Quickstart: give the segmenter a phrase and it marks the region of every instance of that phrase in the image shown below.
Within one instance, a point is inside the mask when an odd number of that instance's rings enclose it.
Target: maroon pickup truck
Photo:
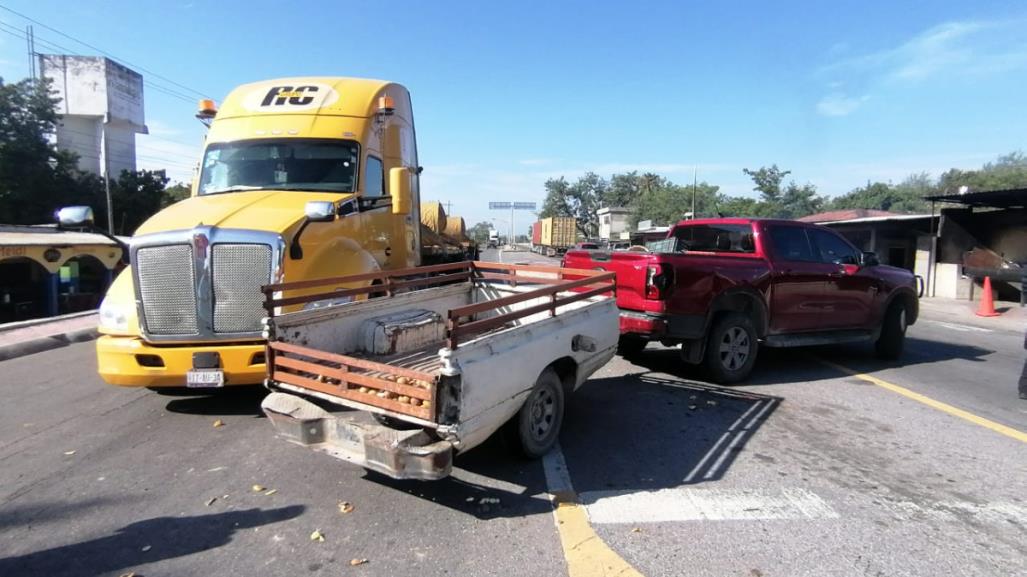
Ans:
[[[620,351],[626,355],[640,352],[650,340],[669,345],[681,344],[683,361],[705,365],[714,381],[733,384],[747,378],[755,362],[758,346],[787,347],[872,340],[880,357],[894,359],[901,355],[906,328],[918,318],[918,304],[914,275],[907,270],[879,264],[874,254],[861,252],[831,229],[794,221],[734,218],[682,221],[670,230],[666,239],[651,244],[648,252],[577,250],[567,252],[563,267],[616,271],[617,303],[620,309]]]

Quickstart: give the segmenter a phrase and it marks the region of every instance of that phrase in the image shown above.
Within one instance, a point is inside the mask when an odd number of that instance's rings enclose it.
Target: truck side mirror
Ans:
[[[94,213],[90,206],[70,206],[61,208],[57,213],[57,220],[60,226],[64,228],[91,227],[94,223]]]
[[[308,221],[313,222],[329,222],[335,220],[336,212],[335,203],[328,201],[308,201],[305,206],[305,215]]]
[[[389,170],[389,189],[392,202],[392,213],[398,215],[404,215],[410,212],[412,203],[411,194],[411,173],[409,169],[405,167],[395,167]]]
[[[860,259],[860,264],[865,267],[876,266],[880,264],[879,260],[877,256],[874,252],[862,252]]]

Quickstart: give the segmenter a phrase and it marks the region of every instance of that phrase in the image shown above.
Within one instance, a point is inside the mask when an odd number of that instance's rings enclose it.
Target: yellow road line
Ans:
[[[895,384],[870,375],[864,374],[848,368],[822,359],[817,359],[824,364],[859,379],[876,385],[936,409],[1019,441],[1027,443],[1027,433],[1020,431],[1016,429],[987,419]]]
[[[642,575],[606,545],[590,526],[585,509],[578,501],[577,495],[572,492],[560,492],[552,494],[555,519],[570,577],[642,577]]]
[[[543,459],[543,464],[548,492],[553,506],[554,519],[567,565],[569,577],[644,577],[640,573],[602,541],[590,525],[587,513],[572,485],[564,456],[558,443]]]

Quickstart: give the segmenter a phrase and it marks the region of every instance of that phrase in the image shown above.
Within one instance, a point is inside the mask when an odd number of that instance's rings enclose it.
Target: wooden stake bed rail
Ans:
[[[615,274],[611,272],[541,266],[467,261],[463,262],[265,286],[265,307],[272,320],[280,307],[350,296],[391,296],[398,291],[463,282],[485,287],[527,285],[543,285],[536,288],[448,310],[444,345],[455,351],[468,338],[503,326],[512,321],[545,311],[554,317],[559,307],[602,294],[613,294],[615,290]],[[372,406],[431,422],[435,421],[437,378],[435,374],[282,342],[270,341],[267,346],[268,378],[273,381]],[[498,309],[537,299],[544,299],[541,303],[506,312]],[[494,311],[494,315],[478,318],[481,314]],[[295,296],[296,291],[308,293]]]
[[[270,380],[299,387],[429,421],[434,421],[436,375],[353,357],[320,351],[311,348],[278,342],[268,342],[268,367]]]

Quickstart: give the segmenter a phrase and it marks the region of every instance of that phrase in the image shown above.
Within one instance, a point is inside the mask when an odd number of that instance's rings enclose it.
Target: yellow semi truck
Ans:
[[[418,160],[410,93],[401,85],[387,81],[347,78],[304,77],[279,79],[243,85],[231,92],[217,110],[211,101],[202,102],[199,117],[208,121],[209,130],[190,198],[168,207],[145,222],[130,241],[130,265],[115,280],[101,306],[97,353],[99,374],[111,385],[165,387],[210,387],[260,383],[265,377],[265,355],[262,340],[262,285],[360,274],[422,265]],[[287,296],[303,295],[302,288]]]

